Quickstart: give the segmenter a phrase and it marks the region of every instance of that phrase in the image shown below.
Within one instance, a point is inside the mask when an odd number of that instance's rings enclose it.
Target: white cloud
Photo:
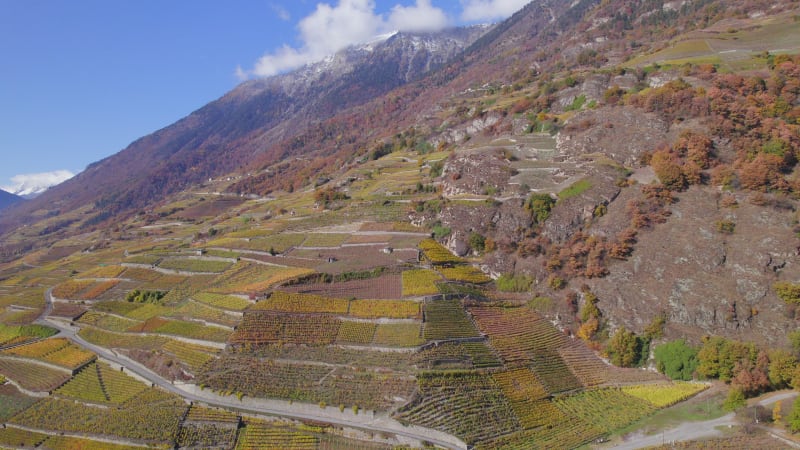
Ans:
[[[22,174],[13,176],[10,181],[13,184],[0,187],[5,191],[25,196],[38,194],[50,187],[72,178],[74,174],[67,170],[59,170],[51,172],[28,174]]]
[[[528,4],[531,0],[462,0],[463,10],[462,15],[462,19],[469,22],[502,19],[510,16]]]
[[[235,68],[234,74],[239,81],[246,81],[249,76],[247,72],[239,65],[237,65],[236,70]]]
[[[274,11],[278,18],[284,21],[289,21],[292,17],[286,8],[278,4],[274,3],[270,3],[270,8]]]
[[[430,0],[418,0],[411,6],[396,5],[390,12],[387,18],[375,12],[375,3],[371,0],[339,0],[335,7],[325,3],[319,3],[314,11],[299,22],[298,26],[301,48],[295,48],[285,45],[272,53],[266,54],[257,61],[252,71],[236,71],[240,79],[243,75],[270,76],[296,68],[308,63],[320,60],[350,45],[366,42],[380,34],[392,31],[431,31],[444,28],[449,22],[444,11],[432,5]]]
[[[430,0],[418,0],[414,6],[405,7],[400,5],[393,7],[387,22],[390,29],[394,30],[413,31],[434,31],[443,29],[450,23],[444,11],[431,5]]]

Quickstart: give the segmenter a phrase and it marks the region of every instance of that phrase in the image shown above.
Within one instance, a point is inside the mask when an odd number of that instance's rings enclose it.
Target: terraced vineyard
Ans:
[[[211,326],[207,326],[200,323],[165,319],[161,317],[153,317],[128,329],[130,332],[151,333],[178,336],[193,339],[217,342],[226,342],[230,334],[229,330]]]
[[[325,421],[336,416],[370,425],[376,416],[446,432],[477,448],[568,448],[581,446],[699,392],[705,384],[671,384],[655,373],[610,367],[585,346],[527,305],[531,292],[500,295],[491,279],[472,264],[478,257],[460,258],[429,236],[430,229],[399,222],[358,224],[355,220],[404,220],[416,209],[404,202],[417,194],[402,192],[402,202],[369,199],[364,210],[342,209],[320,214],[313,212],[313,193],[297,191],[290,200],[236,201],[231,213],[205,222],[185,223],[178,213],[202,204],[191,195],[157,210],[176,216],[178,225],[162,226],[134,218],[129,230],[148,230],[101,252],[75,253],[63,268],[22,268],[0,280],[2,320],[32,320],[41,314],[46,290],[52,288],[57,301],[53,315],[73,319],[81,338],[139,363],[178,387],[192,383],[204,392],[238,400],[244,414],[192,404],[138,381],[64,339],[50,337],[54,330],[45,327],[0,325],[0,346],[30,344],[0,350],[0,374],[26,390],[53,394],[41,399],[27,396],[12,385],[0,386],[0,416],[10,426],[0,431],[0,446],[38,445],[42,448],[117,448],[94,439],[106,438],[165,448],[386,449],[390,443],[353,441]],[[319,422],[255,421],[246,415],[251,399],[273,399],[291,412],[321,411]],[[427,156],[410,152],[394,159],[408,168],[389,167],[384,185],[413,189]],[[359,172],[349,192],[374,192],[375,185]],[[372,438],[389,438],[394,447],[405,442],[377,432]],[[14,426],[49,431],[54,436],[24,431]],[[85,438],[55,436],[60,433],[86,434]]]
[[[177,358],[195,371],[200,370],[205,364],[214,359],[219,352],[217,348],[212,348],[199,345],[190,344],[170,339],[163,345],[162,349]]]
[[[463,259],[456,256],[445,247],[433,239],[426,239],[419,243],[419,247],[423,252],[425,257],[433,264],[438,265],[464,263]]]
[[[420,303],[411,301],[395,300],[354,300],[350,302],[349,315],[359,318],[365,318],[369,319],[380,318],[411,319],[419,319],[421,311]]]
[[[56,450],[138,450],[143,447],[111,443],[103,441],[95,441],[95,440],[61,436],[50,436],[41,444],[41,448]]]
[[[442,340],[460,338],[470,338],[480,336],[477,330],[462,306],[460,301],[456,300],[436,300],[426,302],[424,312],[425,317],[424,324],[424,336],[426,340]]]
[[[249,424],[243,430],[242,436],[237,443],[236,450],[316,450],[319,440],[317,437],[310,433],[292,430],[285,427],[279,427],[256,424]]]
[[[588,390],[577,394],[559,398],[554,401],[555,405],[570,417],[574,417],[585,423],[591,424],[603,430],[611,430],[618,429],[653,413],[656,409],[651,403],[626,394],[619,389],[610,389]]]
[[[82,273],[81,276],[85,278],[118,278],[121,274],[127,270],[125,267],[118,265],[110,265],[106,266],[100,266]]]
[[[446,279],[450,281],[456,281],[477,284],[484,284],[490,282],[491,278],[473,266],[460,265],[453,267],[444,267],[437,269],[444,277]]]
[[[303,313],[322,313],[344,315],[348,314],[349,306],[349,300],[332,298],[318,295],[285,293],[286,292],[276,291],[271,294],[269,298],[254,305],[250,309],[251,311],[262,310]]]
[[[413,270],[407,270],[402,273],[402,296],[420,296],[437,294],[439,291],[436,285],[437,282],[441,281],[441,276],[436,272],[425,269],[417,269]]]
[[[244,294],[257,293],[268,289],[278,284],[313,272],[309,269],[285,267],[269,266],[246,262],[241,262],[236,264],[217,279],[213,288],[208,291],[212,293],[227,294],[241,293]]]
[[[84,401],[103,404],[121,404],[131,399],[146,389],[144,384],[102,363],[95,363],[85,367],[79,372],[67,383],[54,392],[58,395]]]
[[[207,246],[211,248],[217,247],[238,250],[251,250],[255,251],[283,253],[293,247],[301,245],[306,237],[303,233],[282,233],[264,237],[244,238],[222,238],[208,242]]]
[[[418,361],[424,367],[430,369],[442,369],[450,367],[463,369],[496,367],[501,365],[500,361],[491,348],[490,348],[483,342],[448,342],[432,346],[428,346],[418,354]]]
[[[83,328],[78,334],[84,339],[91,343],[108,348],[117,349],[130,349],[153,350],[162,347],[169,339],[161,336],[142,336],[130,333],[117,333],[91,328]]]
[[[1,351],[0,355],[7,355],[33,359],[56,365],[71,370],[75,370],[94,360],[96,355],[77,346],[62,338],[52,338]]]
[[[223,310],[211,307],[199,302],[195,302],[191,300],[187,300],[179,307],[175,309],[166,316],[169,318],[183,319],[185,321],[204,321],[211,325],[215,324],[225,327],[233,327],[240,321],[240,316],[230,314]]]
[[[369,322],[361,322],[343,321],[340,326],[336,339],[336,343],[343,344],[360,344],[364,345],[372,343],[376,331],[377,325]]]
[[[410,399],[414,384],[412,378],[399,373],[385,372],[379,373],[342,367],[330,367],[325,365],[281,362],[245,356],[232,356],[226,355],[209,363],[198,376],[198,382],[211,389],[231,393],[240,392],[248,396],[272,398],[336,405],[356,406],[368,409],[385,409],[397,404],[399,398]]]
[[[178,447],[217,448],[232,449],[236,442],[237,433],[241,418],[235,414],[222,410],[205,408],[193,405],[189,410],[181,426],[177,441]]]
[[[36,325],[11,326],[0,324],[0,347],[16,345],[41,338],[49,337],[55,334],[57,330],[47,327]]]
[[[340,321],[332,317],[324,315],[294,315],[269,312],[254,312],[247,313],[242,321],[230,338],[229,342],[234,345],[249,344],[279,344],[329,345],[333,343],[338,333]]]
[[[262,265],[247,261],[234,263],[181,256],[181,252],[160,251],[152,263],[184,272],[221,272],[217,275],[164,275],[144,267],[94,266],[80,278],[59,283],[59,291],[72,300],[98,298],[76,322],[84,339],[127,355],[170,379],[186,378],[218,394],[277,399],[357,411],[391,411],[398,420],[449,432],[477,448],[579,446],[697,392],[703,385],[640,384],[658,377],[609,367],[581,344],[569,338],[528,307],[464,306],[457,293],[426,300],[401,298],[439,294],[445,281],[465,292],[488,281],[484,275],[437,244],[425,240],[420,247],[435,269],[417,267],[351,273],[340,277],[349,281],[317,282],[337,277],[311,278],[309,269]],[[330,435],[320,428],[251,421],[239,431],[240,417],[229,412],[187,405],[177,398],[151,388],[102,363],[63,339],[48,339],[0,352],[0,373],[29,390],[54,394],[38,401],[9,391],[6,412],[9,424],[67,433],[89,433],[89,439],[41,436],[9,427],[9,439],[61,446],[97,446],[90,436],[102,434],[154,445],[214,448],[384,448],[378,443],[361,443]],[[284,239],[258,235],[259,245],[271,242],[321,248],[349,240],[347,234],[296,233]],[[128,289],[157,290],[167,294],[155,302],[122,302]],[[10,344],[23,339],[21,328],[0,329]],[[46,362],[65,368],[63,372],[10,358],[4,355]],[[47,328],[30,329],[29,334],[47,336]],[[148,417],[141,426],[133,426],[140,417]],[[68,372],[84,365],[72,378]],[[195,345],[176,338],[196,339]],[[211,344],[228,344],[224,350]]]
[[[251,302],[240,297],[227,295],[204,293],[194,294],[193,298],[197,301],[213,307],[235,311],[242,311],[251,305]]]
[[[118,332],[124,332],[136,326],[141,322],[131,319],[129,319],[115,315],[107,314],[95,310],[84,313],[77,322],[78,324],[94,326],[106,330]]]
[[[3,379],[3,384],[0,384],[0,420],[5,421],[19,412],[25,409],[37,401],[37,398],[22,394],[16,387],[7,382]]]
[[[420,304],[413,301],[397,300],[343,299],[311,294],[291,293],[280,291],[274,291],[268,299],[259,302],[249,308],[250,311],[272,311],[296,313],[319,313],[368,319],[383,318],[420,318]]]
[[[568,345],[567,338],[546,320],[534,312],[526,308],[469,308],[471,313],[481,331],[487,334],[493,347],[497,349],[506,364],[527,364],[533,362],[537,355],[546,350],[553,351]]]
[[[59,285],[53,289],[53,294],[56,298],[69,299],[79,299],[79,293],[85,290],[96,282],[93,280],[85,280],[69,280]]]
[[[0,445],[11,447],[28,447],[32,448],[38,446],[48,439],[48,435],[29,431],[11,427],[5,427],[0,430]]]
[[[400,420],[446,431],[460,437],[469,443],[477,442],[498,434],[511,433],[519,428],[518,421],[500,387],[493,379],[476,372],[433,372],[418,374],[419,397],[402,408],[398,416]]]
[[[231,267],[232,263],[228,261],[213,260],[205,259],[198,259],[194,258],[190,259],[182,258],[169,258],[158,263],[158,267],[165,269],[169,269],[179,271],[205,273],[222,273]]]
[[[423,344],[424,340],[421,336],[421,331],[420,324],[416,323],[398,323],[396,324],[389,323],[378,325],[375,333],[373,343],[378,346],[401,347],[411,347]]]
[[[402,276],[398,273],[385,273],[376,278],[354,280],[324,283],[302,283],[294,285],[284,286],[280,289],[289,292],[294,292],[321,295],[339,298],[374,299],[398,299],[403,295],[402,286]]]
[[[629,386],[623,387],[621,391],[626,394],[646,401],[658,408],[670,406],[694,395],[708,388],[708,384],[698,383],[676,382],[666,385],[651,385]]]
[[[143,441],[154,444],[172,444],[177,436],[180,421],[188,407],[181,399],[153,388],[149,388],[132,398],[121,404],[121,408],[102,409],[76,402],[50,397],[43,399],[11,418],[9,423],[39,429],[98,435],[112,435]]]

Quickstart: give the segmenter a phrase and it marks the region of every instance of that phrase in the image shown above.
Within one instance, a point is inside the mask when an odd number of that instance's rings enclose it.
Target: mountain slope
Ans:
[[[748,120],[770,113],[767,123],[777,127],[731,140],[740,130],[726,118],[744,115],[737,109],[712,114],[708,91],[724,99],[738,91],[719,94],[736,80],[699,61],[680,68],[639,67],[623,61],[635,55],[646,60],[664,54],[698,33],[736,42],[750,41],[747,63],[766,71],[770,41],[734,33],[720,21],[752,16],[747,29],[759,29],[767,2],[736,2],[723,9],[719,1],[690,2],[677,9],[663,2],[541,2],[531,4],[466,47],[467,38],[451,47],[467,49],[425,76],[418,75],[440,62],[424,51],[421,63],[410,50],[430,48],[421,37],[397,35],[370,49],[356,48],[291,75],[249,82],[174,125],[135,142],[130,148],[89,168],[83,175],[45,195],[52,202],[23,206],[49,220],[31,231],[39,244],[62,229],[77,232],[123,212],[143,212],[148,221],[158,215],[146,212],[171,192],[221,173],[236,172],[231,185],[213,185],[231,195],[275,196],[336,180],[322,192],[315,206],[346,197],[349,182],[381,173],[362,170],[364,162],[396,149],[447,150],[438,176],[423,180],[415,193],[441,188],[441,200],[414,204],[413,223],[449,231],[442,240],[460,254],[470,251],[473,234],[491,239],[493,250],[484,257],[484,267],[495,275],[518,273],[541,281],[540,294],[560,299],[564,285],[592,288],[608,300],[609,327],[623,325],[637,330],[660,313],[668,313],[677,328],[690,327],[694,338],[708,332],[749,338],[767,329],[770,343],[784,339],[775,333],[794,310],[779,303],[769,277],[752,273],[760,260],[740,259],[753,283],[720,296],[715,307],[704,304],[707,294],[679,291],[682,303],[669,296],[655,294],[650,304],[640,304],[642,296],[620,288],[623,279],[642,291],[665,290],[661,280],[648,279],[628,257],[651,259],[669,253],[674,261],[691,256],[681,249],[665,253],[647,235],[651,228],[670,219],[676,228],[690,227],[686,213],[671,219],[668,198],[681,198],[680,189],[627,189],[636,183],[649,184],[658,180],[646,163],[655,150],[675,146],[686,131],[713,136],[715,165],[756,166],[755,174],[769,180],[763,161],[748,161],[749,149],[763,147],[793,155],[763,140],[768,136],[792,136],[794,110],[787,106],[749,111]],[[728,270],[700,261],[692,274],[715,269],[713,285],[736,285]],[[676,178],[700,181],[709,197],[717,187],[708,183],[717,176],[710,166]],[[732,241],[747,245],[749,232],[740,240],[717,235],[708,248],[725,255]],[[783,192],[796,181],[791,178],[761,185],[744,177],[750,188]],[[566,302],[556,313],[575,332],[581,324]],[[33,244],[25,234],[4,253],[15,257]],[[718,206],[707,202],[692,213],[704,217],[723,215]],[[531,216],[544,200],[529,196],[533,193],[561,199]],[[60,210],[89,203],[76,217],[62,218]],[[707,245],[687,230],[686,249]],[[786,83],[784,105],[794,105],[793,84]],[[533,130],[557,133],[556,142],[529,134]],[[794,6],[788,2],[768,7],[775,15]],[[771,75],[759,72],[762,84],[776,91]],[[767,297],[770,307],[758,314],[754,302]],[[461,199],[487,199],[487,204],[464,206]],[[791,173],[791,158],[772,172]],[[778,260],[778,250],[764,247],[769,261]],[[398,87],[378,96],[385,80]],[[791,278],[795,272],[789,265],[781,276]],[[382,195],[409,194],[385,188]],[[391,204],[389,196],[367,200]],[[485,30],[459,31],[473,37]],[[675,37],[672,48],[660,40]],[[714,25],[701,31],[694,23]],[[172,209],[157,212],[169,217]],[[749,101],[764,101],[762,94]],[[788,221],[774,226],[788,228]]]
[[[38,208],[37,223],[16,230],[14,246],[0,248],[0,285],[8,304],[2,323],[25,324],[44,314],[72,322],[86,340],[135,360],[162,376],[210,397],[283,399],[283,411],[320,410],[320,424],[328,413],[373,424],[373,415],[438,430],[477,448],[578,448],[598,442],[707,387],[706,383],[672,384],[652,369],[681,364],[679,377],[720,379],[713,391],[684,410],[719,402],[719,389],[749,396],[798,384],[800,345],[800,226],[800,24],[795,2],[611,2],[535,3],[491,31],[445,65],[414,81],[399,72],[428,65],[387,56],[391,74],[376,66],[368,78],[393,78],[401,86],[375,98],[349,87],[346,60],[368,50],[357,48],[292,77],[248,83],[174,128],[142,140],[140,151],[191,175],[215,155],[192,153],[191,128],[204,123],[199,147],[216,144],[226,157],[240,156],[242,168],[166,196],[156,186],[142,210],[83,233],[105,207],[112,216],[122,197],[105,197],[95,205],[68,211]],[[285,122],[257,131],[262,93],[303,122]],[[54,432],[75,431],[43,414],[26,412],[11,423]],[[739,439],[746,431],[735,431],[720,445],[771,448],[778,444]],[[664,341],[676,339],[679,356],[649,358]],[[318,121],[312,111],[352,100],[351,107]],[[327,72],[340,77],[323,92],[313,90]],[[247,439],[256,424],[247,424],[229,439]],[[319,93],[301,106],[291,99],[303,92]],[[223,136],[240,136],[235,142],[215,141]],[[58,388],[63,396],[87,393]],[[60,411],[73,402],[56,399]],[[44,308],[51,294],[60,300]]]
[[[398,33],[381,42],[345,50],[332,57],[289,74],[244,83],[229,93],[174,124],[136,141],[119,153],[92,164],[82,173],[15,212],[14,221],[7,219],[0,223],[0,233],[24,222],[35,209],[72,209],[89,204],[97,207],[97,213],[88,225],[99,223],[119,213],[127,213],[136,208],[146,208],[164,196],[211,177],[231,172],[252,160],[262,149],[263,143],[279,141],[337,113],[354,107],[419,77],[450,59],[486,30],[482,27],[471,27],[421,35]]]

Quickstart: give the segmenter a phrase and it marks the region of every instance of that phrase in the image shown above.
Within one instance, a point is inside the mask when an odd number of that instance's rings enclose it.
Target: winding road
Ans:
[[[734,413],[730,413],[719,418],[697,422],[687,422],[670,429],[650,435],[646,435],[642,433],[635,433],[629,436],[627,442],[611,447],[616,450],[632,450],[641,448],[658,446],[680,441],[689,441],[707,438],[719,437],[725,435],[719,428],[730,427],[739,424]],[[796,397],[798,392],[785,392],[759,400],[756,404],[762,406],[768,406],[778,401]],[[800,444],[794,442],[781,435],[781,430],[763,427],[765,430],[775,438],[794,448],[800,448]]]
[[[96,353],[99,357],[118,365],[159,387],[180,396],[188,401],[236,410],[246,413],[278,416],[295,419],[315,421],[372,432],[391,434],[433,444],[447,449],[460,450],[467,450],[467,445],[456,437],[436,430],[411,425],[407,426],[387,416],[353,415],[351,420],[346,414],[340,414],[337,408],[326,408],[337,410],[329,414],[308,411],[308,405],[271,401],[258,402],[248,398],[245,402],[235,398],[221,396],[208,392],[196,392],[196,385],[175,385],[144,366],[127,358],[121,357],[108,349],[93,344],[85,340],[77,334],[78,328],[48,317],[53,307],[52,288],[45,292],[46,307],[35,323],[56,327],[63,336],[78,345]]]

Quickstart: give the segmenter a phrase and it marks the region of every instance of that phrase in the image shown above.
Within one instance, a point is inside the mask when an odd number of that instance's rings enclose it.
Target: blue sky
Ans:
[[[426,30],[467,23],[492,22],[508,16],[526,4],[528,0],[179,0],[0,0],[0,156],[0,187],[10,188],[22,181],[37,182],[42,176],[27,176],[57,171],[80,172],[86,165],[122,150],[133,140],[164,127],[226,93],[244,79],[284,72],[322,57],[350,43],[363,42],[372,36],[397,29]]]

